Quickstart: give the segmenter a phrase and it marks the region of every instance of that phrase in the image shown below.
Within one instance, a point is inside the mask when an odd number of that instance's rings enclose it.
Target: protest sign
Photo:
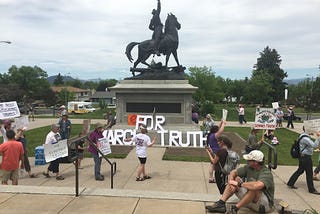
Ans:
[[[273,102],[272,105],[273,109],[278,109],[279,107],[279,103],[277,102]]]
[[[29,123],[29,121],[28,116],[22,116],[24,117],[15,118],[15,128],[18,129],[26,129],[28,127]]]
[[[57,143],[53,144],[44,144],[44,150],[45,158],[46,162],[50,162],[59,158],[65,157],[68,156],[68,150],[67,139],[59,141]]]
[[[10,102],[4,102],[0,103],[0,119],[6,119],[18,117],[20,116],[20,113],[19,108],[15,100]]]
[[[228,110],[224,109],[222,109],[222,119],[226,121],[227,118]]]
[[[255,117],[255,121],[254,128],[257,129],[265,129],[272,130],[276,129],[276,116],[273,108],[257,108],[256,111]]]
[[[99,140],[98,138],[97,146],[100,151],[101,151],[103,155],[106,155],[111,154],[111,149],[110,144],[107,138],[100,138]],[[103,156],[100,153],[99,152],[99,157]]]

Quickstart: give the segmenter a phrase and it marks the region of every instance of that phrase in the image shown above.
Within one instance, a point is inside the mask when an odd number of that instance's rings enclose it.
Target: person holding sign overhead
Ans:
[[[51,127],[51,131],[47,134],[45,142],[45,144],[54,144],[61,140],[61,137],[59,132],[60,126],[59,124],[52,124]],[[46,172],[43,172],[43,175],[48,178],[50,178],[49,171],[51,171],[56,174],[56,180],[63,180],[65,179],[63,176],[59,175],[59,168],[60,158],[59,158],[50,162],[49,167],[48,167]]]

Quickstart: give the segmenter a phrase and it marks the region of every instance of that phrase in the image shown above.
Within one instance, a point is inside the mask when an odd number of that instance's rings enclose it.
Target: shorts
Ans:
[[[256,203],[252,202],[245,206],[248,208],[253,210],[257,212],[259,212],[259,206],[262,205],[265,207],[265,211],[268,212],[269,212],[273,211],[272,206],[270,206],[267,196],[266,196],[262,191],[261,196],[257,202]],[[243,198],[245,194],[246,194],[248,190],[246,188],[242,187],[241,187],[239,191],[234,194],[240,199]]]
[[[5,171],[7,170],[2,170],[2,182],[6,182],[10,179],[11,180],[18,180],[19,176],[19,169],[15,169],[17,170]]]
[[[140,162],[140,164],[145,164],[147,159],[146,157],[138,157]]]

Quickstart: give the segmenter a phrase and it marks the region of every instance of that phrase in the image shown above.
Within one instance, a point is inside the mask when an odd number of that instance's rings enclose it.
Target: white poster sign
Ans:
[[[15,128],[18,129],[26,129],[28,127],[29,123],[29,121],[28,116],[22,116],[24,117],[15,118]]]
[[[254,128],[257,129],[262,129],[275,130],[276,128],[276,116],[273,108],[257,108],[256,110],[255,119],[255,123]]]
[[[6,119],[11,118],[20,117],[20,113],[19,108],[15,100],[10,102],[4,102],[0,103],[0,119]]]
[[[44,150],[45,158],[46,162],[50,162],[59,158],[65,157],[68,156],[68,150],[67,139],[59,141],[57,143],[53,144],[44,144]]]
[[[316,119],[314,120],[305,120],[303,123],[305,130],[306,133],[315,133],[319,131],[320,131],[320,119]]]
[[[278,109],[279,107],[279,103],[277,102],[273,102],[272,105],[273,109]]]
[[[107,138],[100,138],[99,140],[98,138],[97,146],[99,150],[103,153],[103,155],[106,155],[111,154],[111,149],[110,144]],[[101,157],[102,156],[99,152],[99,157]]]
[[[228,110],[224,109],[222,109],[222,119],[226,121],[227,118]]]

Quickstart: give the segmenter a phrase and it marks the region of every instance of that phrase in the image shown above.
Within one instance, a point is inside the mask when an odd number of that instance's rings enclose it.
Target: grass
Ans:
[[[283,128],[276,130],[275,134],[281,144],[276,146],[278,155],[278,165],[298,165],[298,160],[291,157],[290,152],[291,145],[298,136],[298,134],[288,129]],[[43,127],[26,131],[27,147],[29,152],[29,156],[34,156],[35,147],[42,145],[45,141],[45,137],[50,130],[50,126],[45,126],[47,127]],[[165,156],[162,158],[166,160],[183,161],[196,161],[194,162],[202,161],[206,162],[210,160],[206,157],[203,157],[188,155],[186,156]],[[225,130],[227,132],[231,132],[238,133],[243,139],[247,139],[250,131],[250,127],[226,127]],[[71,137],[79,136],[78,135],[82,129],[82,125],[78,124],[72,125]],[[111,154],[106,157],[111,158],[125,158],[127,154],[126,152],[121,153],[121,149],[117,149],[117,152]],[[315,166],[318,162],[318,153],[314,153],[313,159]],[[267,149],[265,145],[260,149],[267,155]],[[85,155],[90,158],[90,155],[86,150]],[[262,130],[258,136],[260,139],[261,137]]]

